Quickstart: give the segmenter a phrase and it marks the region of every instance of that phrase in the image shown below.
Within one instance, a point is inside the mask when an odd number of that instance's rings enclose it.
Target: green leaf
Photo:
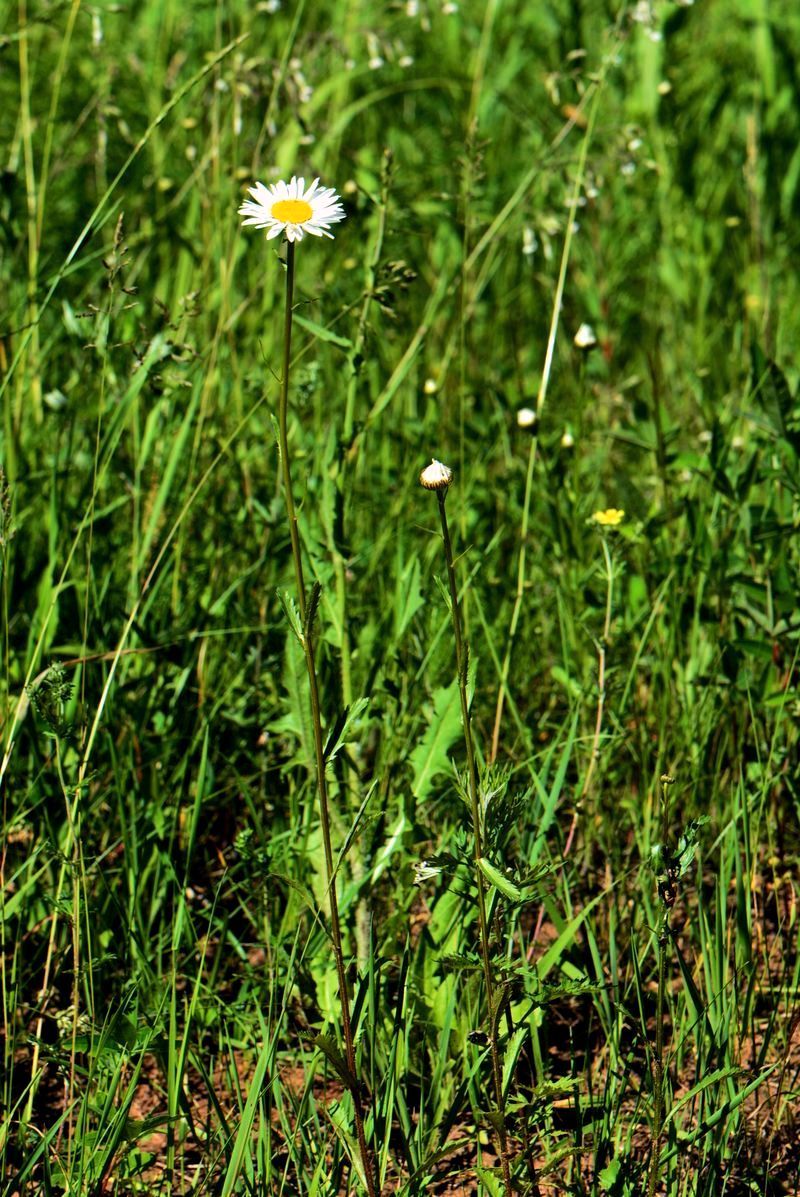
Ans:
[[[465,954],[449,953],[440,957],[438,963],[443,970],[449,972],[476,972],[481,970],[482,964],[478,956],[473,954],[469,955]]]
[[[411,789],[417,799],[424,799],[430,792],[434,778],[443,772],[451,772],[449,749],[461,732],[461,717],[458,685],[455,680],[448,687],[437,690],[433,699],[433,714],[422,740],[409,758],[413,773]]]
[[[337,1045],[329,1036],[318,1033],[309,1033],[303,1036],[307,1041],[324,1055],[332,1066],[340,1079],[351,1092],[357,1091],[358,1087],[357,1079],[350,1070],[344,1056]]]
[[[313,634],[314,623],[318,612],[322,590],[319,582],[315,581],[312,586],[306,607],[306,613],[303,628],[305,638],[310,640]]]
[[[299,644],[303,646],[305,637],[303,624],[298,607],[294,599],[288,591],[281,589],[277,589],[277,595],[291,628]]]
[[[287,633],[284,658],[283,682],[287,696],[284,715],[270,724],[270,730],[274,733],[287,733],[297,739],[300,750],[292,763],[304,763],[310,771],[314,766],[315,753],[308,684],[304,650],[293,631]]]
[[[523,891],[486,859],[482,857],[478,860],[478,865],[485,878],[501,893],[512,902],[519,903],[523,901]]]
[[[351,706],[347,707],[341,712],[328,737],[324,750],[324,759],[329,765],[349,741],[355,725],[369,705],[369,700],[363,697],[356,700]]]
[[[395,594],[394,617],[394,633],[396,641],[399,641],[416,613],[424,603],[420,587],[421,573],[419,559],[415,557],[406,565],[397,581]]]
[[[295,311],[292,318],[294,324],[313,334],[315,338],[337,346],[349,352],[353,352],[353,344],[349,339],[339,335],[300,314]]]

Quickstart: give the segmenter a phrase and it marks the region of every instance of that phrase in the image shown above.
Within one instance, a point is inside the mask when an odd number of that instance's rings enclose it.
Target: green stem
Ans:
[[[280,458],[284,495],[287,511],[294,567],[301,618],[305,621],[306,607],[306,594],[297,519],[293,494],[288,444],[288,402],[290,371],[295,263],[295,242],[287,242],[286,271],[286,300],[284,320],[283,359],[279,411],[279,426]]]
[[[352,1028],[337,895],[331,832],[330,807],[326,775],[320,702],[313,641],[313,627],[306,626],[303,637],[303,646],[310,691],[314,737],[316,779],[326,872],[326,884],[330,906],[331,934],[342,1014],[342,1028],[348,1069],[351,1079],[350,1089],[353,1102],[359,1151],[370,1197],[377,1197],[378,1191],[366,1142],[361,1099],[357,1077],[355,1048]],[[305,626],[307,604],[299,534],[293,494],[288,442],[288,401],[290,372],[295,253],[295,243],[287,242],[287,270],[282,373],[279,414],[279,445],[282,475],[301,619]]]
[[[505,1106],[494,1003],[494,986],[492,976],[485,885],[480,865],[483,854],[483,841],[478,792],[478,779],[470,717],[468,693],[468,653],[463,634],[452,548],[446,513],[447,487],[437,491],[449,586],[455,645],[459,692],[468,768],[469,793],[473,830],[481,957],[489,1011],[489,1036],[493,1075],[499,1119],[500,1154],[505,1189],[508,1197],[512,1197],[508,1141],[505,1123]]]

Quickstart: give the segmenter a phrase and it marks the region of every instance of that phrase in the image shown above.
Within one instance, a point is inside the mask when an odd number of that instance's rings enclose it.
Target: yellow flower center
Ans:
[[[301,199],[285,199],[274,203],[271,209],[271,214],[274,219],[283,223],[302,224],[307,222],[313,216],[313,210],[310,204]]]

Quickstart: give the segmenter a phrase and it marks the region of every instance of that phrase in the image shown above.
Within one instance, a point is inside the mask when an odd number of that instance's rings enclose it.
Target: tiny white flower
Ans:
[[[568,427],[564,432],[561,438],[561,447],[564,449],[570,449],[574,447],[574,436]]]
[[[731,445],[733,449],[738,451],[744,449],[745,445],[745,439],[742,435],[737,435],[732,438]]]
[[[578,348],[587,350],[593,348],[597,343],[597,339],[592,326],[587,323],[582,323],[575,334],[573,340],[574,345]]]
[[[536,426],[538,418],[535,410],[528,407],[523,407],[517,410],[517,424],[521,429],[530,430]]]
[[[442,866],[433,865],[426,860],[414,864],[414,884],[419,885],[438,876],[442,871]]]
[[[52,411],[57,412],[62,410],[67,406],[68,400],[66,395],[59,389],[55,389],[46,393],[43,397],[45,403]]]
[[[419,478],[420,484],[426,489],[438,491],[446,490],[452,481],[454,471],[436,459],[432,459],[431,464],[421,471]]]
[[[538,247],[538,242],[534,230],[529,226],[523,227],[523,238],[522,253],[526,256],[532,256]]]
[[[438,389],[438,384],[435,378],[429,377],[424,381],[423,390],[426,395],[432,395],[436,393]]]
[[[701,444],[711,444],[713,440],[713,432],[709,429],[704,429],[698,434],[698,439]]]
[[[402,68],[406,69],[410,67],[414,64],[414,60],[413,56],[408,54],[403,54],[398,60],[398,65]]]
[[[632,161],[625,161],[620,168],[620,172],[623,176],[630,177],[636,172],[636,164]]]
[[[259,182],[247,190],[253,199],[244,202],[237,211],[243,218],[243,225],[267,230],[267,239],[273,239],[284,233],[290,242],[301,241],[306,233],[332,238],[329,227],[345,218],[345,212],[334,189],[320,187],[318,178],[306,189],[304,177],[293,176],[289,183],[282,181],[266,186]]]
[[[447,2],[442,5],[442,10],[441,10],[444,15],[453,15],[458,12],[458,4],[453,2]]]
[[[407,0],[406,7],[406,16],[413,19],[417,17],[419,12],[419,5],[418,0]]]
[[[373,55],[368,61],[368,66],[370,70],[378,70],[384,66],[384,59],[379,55]]]

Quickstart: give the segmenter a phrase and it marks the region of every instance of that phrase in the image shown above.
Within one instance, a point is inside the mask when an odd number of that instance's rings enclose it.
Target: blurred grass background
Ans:
[[[272,419],[277,407],[283,284],[279,247],[238,224],[247,184],[300,174],[338,188],[349,213],[333,241],[299,247],[291,435],[307,559],[323,587],[320,665],[329,727],[355,699],[366,699],[334,767],[341,844],[354,835],[342,878],[363,1078],[377,1096],[369,1127],[388,1192],[498,1192],[483,1112],[479,990],[442,958],[474,948],[474,915],[463,884],[442,873],[415,888],[413,863],[461,848],[466,820],[453,769],[464,765],[435,509],[415,479],[432,455],[456,471],[449,501],[475,673],[474,722],[487,759],[515,589],[530,440],[515,414],[539,395],[560,266],[567,265],[554,354],[538,425],[523,601],[511,658],[495,782],[514,817],[497,816],[496,863],[546,879],[510,916],[502,953],[514,968],[519,1137],[532,1149],[519,1191],[628,1194],[645,1191],[657,916],[650,852],[658,837],[658,776],[674,773],[674,842],[687,821],[708,816],[674,913],[665,1193],[796,1192],[797,1024],[799,374],[800,16],[788,1],[472,3],[44,3],[6,4],[0,41],[2,505],[3,1173],[9,1193],[339,1193],[355,1185],[349,1102],[328,1062],[301,1035],[337,1028],[303,666],[275,593],[292,578]],[[588,790],[607,584],[595,509],[625,508],[625,525],[610,539],[615,573],[602,732]],[[599,345],[582,353],[572,336],[587,321]],[[577,802],[577,843],[563,856]]]

